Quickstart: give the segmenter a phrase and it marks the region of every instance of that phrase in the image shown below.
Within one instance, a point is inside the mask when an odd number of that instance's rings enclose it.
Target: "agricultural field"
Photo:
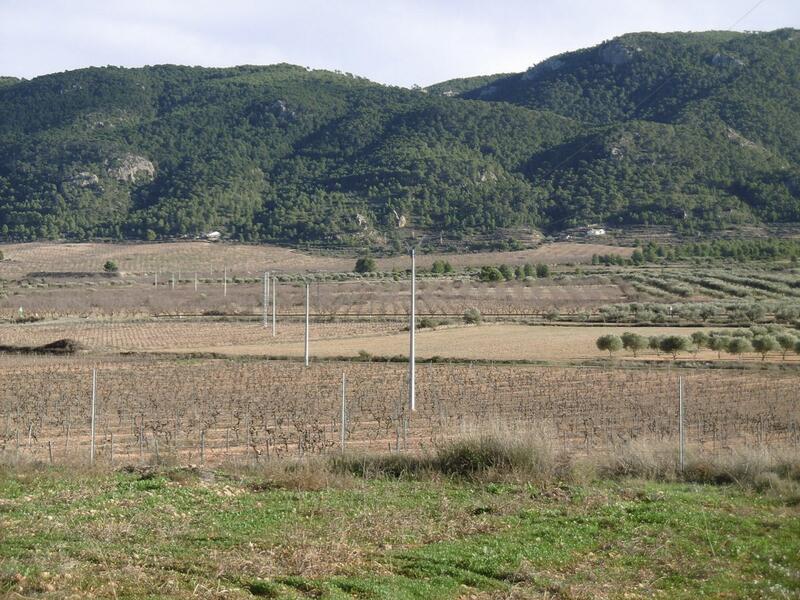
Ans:
[[[177,244],[14,245],[3,247],[0,280],[0,595],[27,597],[416,597],[425,598],[762,597],[792,597],[797,588],[800,420],[799,353],[788,346],[756,353],[757,338],[797,334],[797,273],[793,266],[597,265],[593,255],[633,250],[580,244],[551,244],[520,252],[421,258],[417,286],[416,411],[408,407],[409,282],[406,257],[378,259],[382,273],[354,275],[354,257],[320,257],[268,246]],[[601,351],[598,338],[635,331],[643,340],[736,337],[747,351],[735,354],[701,345],[672,354],[656,346]],[[548,264],[548,276],[485,280],[482,267],[514,266]],[[270,305],[264,325],[262,270],[277,272],[275,336]],[[309,282],[309,367],[303,365],[305,282]],[[434,260],[447,260],[453,269],[444,276],[429,272]],[[117,262],[120,273],[102,273],[106,260]],[[678,565],[693,556],[689,572]]]
[[[568,453],[607,450],[640,439],[678,444],[678,380],[683,381],[687,448],[712,455],[738,448],[797,449],[800,442],[799,393],[795,372],[639,369],[473,364],[420,364],[417,370],[417,411],[408,412],[405,364],[325,362],[305,367],[301,363],[278,361],[181,360],[144,358],[96,360],[16,357],[5,361],[0,372],[4,383],[0,396],[0,450],[5,461],[77,462],[88,460],[91,426],[92,370],[96,372],[95,412],[96,457],[105,464],[170,458],[190,462],[260,461],[341,450],[342,438],[350,450],[426,450],[447,439],[481,431],[510,432],[535,431],[552,445]],[[345,382],[344,431],[342,427],[342,378]]]
[[[352,270],[355,260],[351,257],[340,257],[312,254],[276,246],[199,242],[173,242],[169,243],[138,243],[116,244],[80,243],[42,243],[0,244],[0,249],[6,258],[0,265],[0,276],[9,279],[21,279],[42,274],[96,273],[106,261],[114,261],[123,273],[140,275],[161,272],[199,273],[201,277],[220,275],[226,267],[232,275],[256,277],[265,271],[288,273],[317,272],[344,272]],[[543,245],[534,249],[504,252],[488,252],[469,254],[436,254],[420,255],[418,261],[419,268],[429,268],[435,260],[448,260],[456,267],[480,266],[486,264],[503,264],[519,265],[527,262],[552,264],[589,263],[593,255],[613,253],[628,257],[634,249],[607,245],[562,242]],[[383,271],[404,270],[409,268],[407,255],[377,259],[377,267]]]
[[[170,282],[162,282],[157,289],[152,283],[103,280],[98,282],[44,283],[10,289],[5,298],[0,298],[0,318],[13,319],[20,315],[53,318],[76,315],[86,317],[118,317],[230,315],[259,315],[262,310],[263,284],[259,282],[231,282],[226,286],[220,281],[200,281],[195,292],[194,281],[183,281],[172,287]],[[431,279],[418,284],[418,309],[421,314],[461,316],[467,308],[476,308],[484,314],[512,317],[540,314],[553,309],[573,313],[627,300],[626,287],[599,278],[583,278],[579,280],[487,283],[465,279]],[[316,282],[310,284],[310,301],[314,314],[325,318],[348,317],[395,316],[407,314],[410,296],[408,281],[365,280],[348,282]],[[300,315],[304,310],[305,288],[300,282],[279,282],[276,294],[279,315]]]

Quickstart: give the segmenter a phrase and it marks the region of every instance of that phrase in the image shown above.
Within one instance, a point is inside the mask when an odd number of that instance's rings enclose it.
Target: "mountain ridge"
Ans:
[[[592,221],[616,225],[667,224],[688,232],[739,224],[800,221],[800,31],[785,29],[767,33],[627,34],[594,47],[555,56],[521,73],[456,79],[417,90],[387,86],[353,75],[286,64],[214,68],[161,65],[136,69],[90,68],[11,82],[0,77],[0,237],[5,240],[102,237],[141,239],[194,235],[216,228],[235,240],[397,246],[413,231],[463,237],[512,228],[553,231]]]

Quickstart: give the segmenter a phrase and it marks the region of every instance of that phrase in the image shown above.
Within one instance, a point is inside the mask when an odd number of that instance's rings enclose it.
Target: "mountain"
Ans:
[[[590,222],[613,224],[669,224],[687,232],[736,224],[800,221],[800,31],[786,29],[768,33],[629,34],[592,48],[553,57],[523,73],[458,79],[416,90],[385,86],[348,74],[281,65],[221,69],[157,66],[138,69],[92,68],[40,77],[29,81],[0,79],[0,237],[5,239],[68,238],[153,238],[196,234],[216,228],[232,239],[353,245],[398,245],[411,231],[464,237],[526,227],[553,231]]]

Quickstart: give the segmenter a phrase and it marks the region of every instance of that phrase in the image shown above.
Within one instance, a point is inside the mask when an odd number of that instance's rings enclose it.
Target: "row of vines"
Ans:
[[[611,448],[638,438],[672,441],[678,438],[678,374],[660,367],[653,370],[453,364],[421,364],[417,371],[417,411],[410,413],[406,407],[406,365],[379,363],[319,363],[306,368],[299,363],[213,360],[176,362],[121,358],[97,365],[81,359],[43,359],[0,368],[0,456],[3,460],[88,461],[91,442],[92,368],[96,368],[95,460],[118,463],[172,459],[191,462],[258,461],[341,451],[342,437],[348,450],[423,451],[453,436],[508,428],[537,431],[559,450],[582,453]],[[795,374],[778,372],[694,370],[684,374],[686,441],[695,452],[721,453],[747,447],[796,448],[800,439],[800,395]],[[342,377],[345,381],[345,418],[342,422]]]

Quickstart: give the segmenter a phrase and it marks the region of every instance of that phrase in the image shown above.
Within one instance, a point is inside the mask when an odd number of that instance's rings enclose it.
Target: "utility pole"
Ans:
[[[416,320],[415,316],[416,310],[415,258],[415,249],[411,248],[411,262],[412,266],[411,273],[411,299],[410,322],[409,326],[410,336],[409,367],[409,408],[412,412],[416,410],[415,393],[415,330]]]
[[[264,271],[264,299],[262,303],[262,308],[264,312],[263,317],[264,327],[268,326],[267,325],[267,304],[269,304],[269,271]]]
[[[341,401],[341,418],[340,423],[341,451],[343,454],[345,450],[346,434],[346,377],[344,371],[342,374]]]
[[[274,338],[276,335],[276,297],[277,281],[277,277],[273,277],[272,286],[272,334]]]
[[[197,292],[198,290],[198,279],[197,272],[195,272],[194,277],[194,291]]]
[[[228,296],[227,295],[227,267],[224,267],[224,275],[223,279],[224,293],[224,297]]]
[[[305,366],[308,367],[309,365],[309,294],[310,292],[308,283],[306,283],[305,298],[305,325],[304,344]]]

